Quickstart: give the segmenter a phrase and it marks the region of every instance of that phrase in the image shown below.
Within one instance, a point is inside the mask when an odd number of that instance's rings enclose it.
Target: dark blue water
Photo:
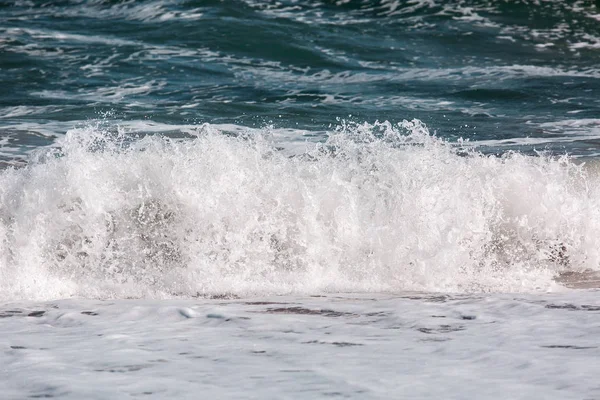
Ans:
[[[510,148],[530,153],[536,150],[592,156],[600,151],[600,9],[595,1],[527,1],[511,2],[487,0],[440,1],[436,0],[291,1],[232,0],[222,1],[6,1],[0,1],[0,134],[3,160],[23,158],[30,149],[51,144],[70,129],[97,119],[140,133],[162,131],[175,136],[182,125],[229,124],[246,127],[291,128],[290,141],[323,136],[343,120],[359,122],[421,120],[439,136],[454,140],[461,137],[485,146],[484,151],[503,152]]]

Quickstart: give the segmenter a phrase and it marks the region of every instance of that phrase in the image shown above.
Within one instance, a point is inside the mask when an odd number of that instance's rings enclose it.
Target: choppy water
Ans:
[[[281,1],[237,0],[211,1],[0,1],[0,366],[1,399],[242,398],[516,398],[597,399],[598,356],[600,241],[600,10],[596,1],[393,0]]]
[[[177,132],[182,124],[217,123],[262,128],[266,125],[299,130],[291,140],[303,140],[303,135],[323,139],[339,117],[357,122],[421,120],[440,136],[454,139],[460,137],[491,146],[493,151],[547,149],[581,155],[596,155],[600,133],[600,11],[594,1],[528,1],[510,2],[483,0],[425,1],[364,0],[360,1],[147,1],[55,1],[3,1],[0,5],[0,123],[6,160],[31,148],[48,144],[73,127],[95,118],[156,123],[168,131]]]

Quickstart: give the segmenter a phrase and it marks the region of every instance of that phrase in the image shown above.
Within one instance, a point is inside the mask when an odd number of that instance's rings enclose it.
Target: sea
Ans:
[[[31,0],[0,0],[0,399],[403,399],[600,399],[600,26],[600,2],[589,0]]]

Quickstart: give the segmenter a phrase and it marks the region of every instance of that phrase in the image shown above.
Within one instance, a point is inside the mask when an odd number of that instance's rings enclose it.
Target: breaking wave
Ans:
[[[593,169],[564,157],[530,156],[510,152],[501,157],[485,155],[467,147],[448,143],[432,135],[422,123],[416,121],[398,123],[345,124],[330,133],[325,143],[306,143],[306,150],[291,156],[279,150],[266,129],[257,134],[226,134],[207,124],[194,129],[193,138],[175,139],[157,135],[135,137],[118,130],[93,126],[72,130],[54,147],[37,152],[25,167],[0,172],[0,298],[13,299],[152,297],[305,293],[340,291],[397,291],[412,290],[466,292],[547,290],[555,285],[553,278],[563,270],[600,269],[600,179]]]

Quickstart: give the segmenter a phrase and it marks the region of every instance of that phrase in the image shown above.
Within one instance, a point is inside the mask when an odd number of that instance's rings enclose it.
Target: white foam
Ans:
[[[133,41],[115,38],[92,35],[85,35],[69,33],[59,31],[43,29],[17,28],[3,28],[1,31],[11,37],[26,35],[38,40],[42,40],[46,39],[62,41],[71,41],[83,43],[124,46],[137,46],[141,44],[140,42]]]
[[[554,275],[564,269],[599,269],[600,189],[598,178],[565,158],[555,159],[509,154],[501,158],[489,157],[467,150],[465,155],[433,136],[417,121],[393,125],[389,123],[343,125],[323,144],[304,144],[308,151],[291,156],[276,150],[266,131],[225,134],[207,124],[190,131],[196,139],[175,140],[152,136],[136,139],[122,133],[107,133],[96,127],[72,130],[58,143],[62,148],[37,153],[26,168],[0,173],[0,298],[112,297],[192,295],[210,293],[278,293],[331,291],[412,290],[453,291],[525,291],[549,289]]]
[[[598,37],[588,34],[583,34],[580,38],[582,41],[577,42],[570,44],[570,48],[575,49],[580,49],[584,48],[591,49],[600,49],[600,37]]]
[[[79,4],[73,4],[67,8],[62,5],[56,6],[50,3],[46,4],[39,8],[31,8],[34,4],[30,4],[28,10],[18,11],[13,14],[21,18],[31,18],[31,15],[48,15],[53,17],[82,18],[95,18],[107,20],[114,19],[124,19],[145,22],[183,21],[198,20],[202,19],[204,15],[201,8],[178,8],[179,4],[158,0],[160,1],[150,1],[139,4],[129,1],[112,4],[101,1],[90,1]]]
[[[130,101],[129,96],[146,95],[159,91],[167,85],[166,80],[154,81],[156,80],[145,81],[141,80],[137,78],[121,81],[118,86],[109,86],[101,87],[91,90],[75,92],[64,90],[44,90],[37,92],[33,92],[33,94],[42,98],[51,99],[81,99],[93,101],[100,101],[123,102],[140,107],[150,107],[149,101],[152,101],[152,106],[156,103],[152,100],[133,103]]]
[[[446,81],[454,81],[477,80],[480,84],[484,79],[503,80],[536,77],[567,77],[590,78],[600,78],[600,73],[597,69],[577,70],[571,70],[559,68],[534,66],[530,65],[518,65],[500,66],[445,68],[410,68],[391,66],[387,67],[393,72],[383,73],[379,71],[371,73],[363,72],[354,73],[347,71],[335,73],[325,70],[314,73],[301,73],[284,70],[265,70],[257,68],[247,68],[239,75],[244,76],[249,80],[254,80],[258,77],[267,76],[276,78],[280,82],[301,83],[360,84],[384,81],[389,82],[401,82],[418,80],[431,81],[441,80]],[[368,64],[360,63],[365,67],[370,67]]]
[[[592,118],[588,118],[584,119],[574,119],[562,120],[551,122],[544,123],[540,124],[540,127],[547,128],[579,128],[600,127],[600,119]]]
[[[10,107],[6,107],[0,108],[0,119],[9,119],[21,117],[26,116],[44,114],[48,114],[62,111],[62,107],[50,106],[14,106]]]
[[[0,305],[0,337],[3,371],[0,384],[3,399],[58,398],[69,400],[141,398],[184,399],[213,398],[308,399],[338,397],[364,399],[411,398],[475,399],[593,399],[600,393],[597,381],[599,292],[579,292],[561,294],[461,296],[406,294],[400,296],[355,294],[314,297],[270,297],[250,300],[119,300],[115,301],[65,300],[49,303],[20,302]]]
[[[555,132],[566,136],[561,140],[573,140],[580,139],[587,140],[597,138],[600,136],[600,119],[592,118],[584,118],[582,119],[575,119],[561,120],[543,123],[539,125],[541,128],[550,132]]]

